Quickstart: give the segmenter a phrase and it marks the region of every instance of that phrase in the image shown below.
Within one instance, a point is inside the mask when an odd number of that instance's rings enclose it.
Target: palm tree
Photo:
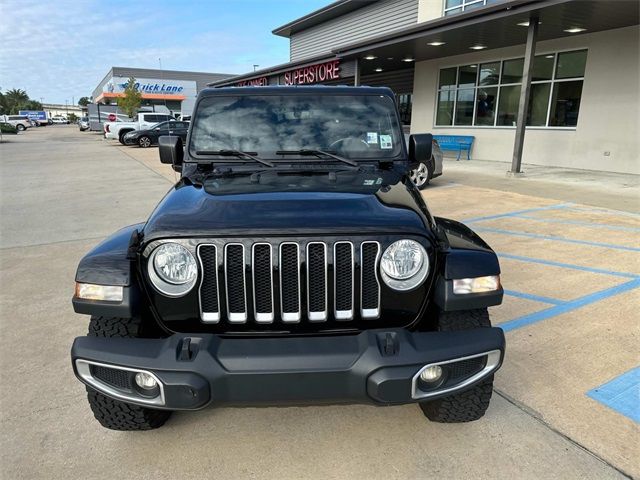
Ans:
[[[26,91],[19,89],[10,89],[4,94],[4,98],[7,108],[11,114],[17,114],[21,106],[22,105],[29,101],[29,97]]]

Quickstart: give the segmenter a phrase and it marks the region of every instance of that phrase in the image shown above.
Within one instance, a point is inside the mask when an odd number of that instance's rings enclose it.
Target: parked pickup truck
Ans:
[[[103,124],[104,132],[104,137],[108,139],[116,139],[120,141],[120,143],[124,144],[124,135],[129,132],[136,130],[147,129],[157,123],[175,119],[172,115],[164,113],[144,112],[139,112],[134,118],[132,122],[106,122]]]
[[[186,142],[179,136],[159,136],[159,158],[181,176],[146,221],[121,229],[93,249],[79,262],[73,306],[77,313],[90,315],[88,335],[76,338],[70,354],[75,375],[87,388],[89,405],[98,421],[106,428],[117,430],[148,430],[162,426],[173,411],[201,409],[206,406],[291,405],[346,403],[385,405],[417,403],[428,420],[439,422],[464,422],[481,419],[490,403],[494,375],[504,361],[505,341],[503,330],[491,326],[488,307],[500,304],[503,296],[497,255],[477,234],[460,222],[432,215],[409,173],[424,159],[432,158],[433,139],[431,134],[413,134],[404,140],[394,94],[387,88],[330,86],[305,87],[206,88],[199,93]]]

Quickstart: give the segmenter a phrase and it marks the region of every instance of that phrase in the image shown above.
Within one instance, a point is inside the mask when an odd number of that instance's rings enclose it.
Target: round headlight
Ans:
[[[380,263],[382,278],[389,287],[401,291],[405,291],[413,289],[420,285],[426,277],[429,269],[429,258],[424,248],[418,242],[408,239],[404,239],[395,242],[388,247],[383,254]]]
[[[148,265],[148,271],[150,279],[154,286],[162,293],[169,296],[182,296],[192,289],[196,282],[198,271],[196,260],[189,250],[177,243],[165,243],[156,248],[151,254]]]

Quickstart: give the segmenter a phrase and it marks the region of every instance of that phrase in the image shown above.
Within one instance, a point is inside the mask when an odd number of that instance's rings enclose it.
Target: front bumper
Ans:
[[[125,145],[132,145],[137,144],[137,141],[138,139],[134,137],[127,137],[127,135],[126,134],[123,138],[123,141]]]
[[[210,404],[253,405],[345,403],[400,404],[436,398],[469,388],[495,372],[501,366],[506,342],[500,328],[485,328],[451,332],[410,332],[403,329],[369,330],[354,335],[276,338],[230,338],[211,334],[201,335],[175,334],[165,339],[139,339],[92,337],[75,338],[71,353],[74,372],[81,381],[109,396],[131,403],[173,410],[190,410],[202,408]],[[451,376],[442,385],[424,388],[418,376],[425,366],[438,363],[447,371],[460,373],[462,364],[468,365],[471,357],[478,367],[464,378]],[[154,398],[142,396],[132,377],[139,371],[150,373],[160,384],[160,390]],[[113,370],[123,378],[130,377],[129,387],[110,380],[114,376],[97,376],[98,368],[103,372]]]

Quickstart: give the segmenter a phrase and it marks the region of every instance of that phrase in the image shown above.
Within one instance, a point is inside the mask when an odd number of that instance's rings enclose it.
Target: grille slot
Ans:
[[[363,242],[361,246],[361,316],[365,319],[377,319],[380,315],[380,284],[378,279],[377,266],[378,260],[380,253],[380,245],[378,242],[371,241],[367,242]]]
[[[256,322],[261,323],[272,323],[274,319],[273,289],[272,274],[273,269],[272,264],[272,252],[271,245],[267,243],[257,243],[253,245],[252,257],[254,305]]]
[[[349,320],[353,319],[354,313],[353,303],[354,303],[354,249],[352,242],[338,242],[334,244],[334,262],[335,318],[338,320]]]
[[[283,240],[249,242],[216,240],[198,245],[197,253],[201,269],[199,296],[201,322],[216,324],[294,324],[302,321],[323,323],[336,321],[373,320],[381,317],[381,287],[377,270],[382,248],[378,241],[351,242],[344,240],[325,242],[312,240],[299,242]]]
[[[327,303],[327,271],[326,244],[321,242],[310,242],[307,246],[307,287],[308,315],[309,321],[326,321],[328,312]]]
[[[244,323],[247,319],[247,311],[245,287],[245,273],[244,250],[244,245],[235,243],[225,245],[225,266],[228,319],[229,323]]]
[[[132,373],[128,371],[96,365],[90,365],[91,376],[107,384],[119,389],[129,390],[132,388],[131,379]]]
[[[281,298],[282,320],[285,322],[299,322],[301,318],[300,293],[299,248],[297,243],[288,242],[280,244],[280,282]]]
[[[204,323],[218,323],[220,319],[219,292],[217,268],[217,249],[215,245],[200,245],[198,251],[201,268],[202,276],[200,288],[200,300],[201,318]]]

